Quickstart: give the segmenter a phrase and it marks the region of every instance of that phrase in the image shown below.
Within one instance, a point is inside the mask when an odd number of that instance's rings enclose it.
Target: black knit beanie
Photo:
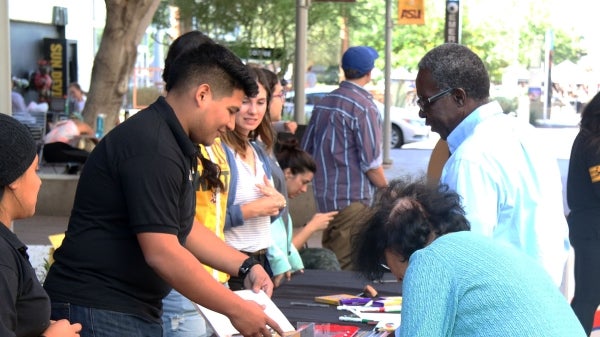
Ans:
[[[22,176],[32,163],[37,153],[35,141],[27,127],[12,117],[5,114],[0,113],[0,187],[9,185]]]

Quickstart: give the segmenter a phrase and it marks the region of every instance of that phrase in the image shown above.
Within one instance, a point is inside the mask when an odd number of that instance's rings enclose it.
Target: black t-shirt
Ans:
[[[38,280],[34,270],[29,262],[26,247],[4,224],[0,223],[0,336],[40,336],[49,325],[50,311],[50,300]]]
[[[78,305],[134,314],[159,322],[161,310],[161,300],[170,291],[170,287],[145,261],[135,234],[146,232],[167,233],[177,235],[180,242],[184,242],[191,229],[195,206],[196,159],[198,147],[193,144],[184,131],[170,106],[161,98],[109,132],[93,150],[82,171],[77,188],[74,203],[65,238],[61,246],[54,254],[55,261],[48,274],[44,286],[53,302],[68,302]]]
[[[580,132],[573,143],[569,165],[567,184],[567,200],[570,211],[568,218],[571,240],[575,240],[582,239],[586,240],[593,239],[597,240],[600,239],[600,152],[598,148],[590,145],[590,135]]]

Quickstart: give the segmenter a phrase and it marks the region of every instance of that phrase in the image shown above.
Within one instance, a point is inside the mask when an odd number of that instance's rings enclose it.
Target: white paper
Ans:
[[[255,293],[251,290],[241,290],[233,292],[244,299],[252,300],[265,307],[264,312],[276,322],[284,332],[291,332],[296,330],[281,311],[267,295],[262,291]],[[226,337],[235,335],[239,335],[239,333],[226,316],[206,308],[195,303],[196,308],[205,318],[209,322],[216,334],[220,337]]]

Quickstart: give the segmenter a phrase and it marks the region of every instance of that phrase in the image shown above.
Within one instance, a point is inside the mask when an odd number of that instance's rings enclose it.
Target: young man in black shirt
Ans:
[[[193,49],[181,55],[170,65],[167,94],[108,133],[92,152],[81,174],[65,239],[54,255],[55,260],[44,285],[52,301],[54,319],[66,317],[83,325],[81,336],[161,336],[161,300],[173,287],[192,301],[226,315],[243,335],[268,335],[268,325],[281,333],[276,323],[266,315],[258,304],[245,301],[215,281],[204,269],[201,262],[234,275],[246,276],[246,284],[257,292],[260,288],[270,295],[274,287],[266,272],[246,256],[229,247],[205,227],[194,223],[197,144],[210,145],[219,134],[234,127],[234,116],[241,106],[244,96],[254,96],[257,91],[256,84],[240,60],[227,49],[216,43]]]

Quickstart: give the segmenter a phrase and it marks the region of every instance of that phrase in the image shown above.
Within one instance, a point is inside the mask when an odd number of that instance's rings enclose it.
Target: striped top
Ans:
[[[313,188],[319,212],[327,212],[344,208],[353,202],[361,202],[369,206],[375,188],[366,175],[366,171],[379,167],[382,163],[382,123],[378,109],[372,99],[372,95],[362,87],[347,81],[343,81],[338,88],[327,95],[316,105],[302,140],[302,147],[317,161],[317,171],[314,176]]]
[[[243,225],[231,227],[225,230],[225,242],[229,245],[238,250],[248,252],[255,252],[259,250],[268,248],[272,244],[270,229],[271,220],[269,216],[262,216],[243,220]],[[242,159],[237,153],[235,156],[235,162],[238,174],[235,178],[237,181],[235,194],[234,205],[241,205],[255,200],[263,196],[255,184],[264,184],[264,178],[265,174],[263,163],[252,146],[255,159],[256,175],[254,175],[250,167]]]

